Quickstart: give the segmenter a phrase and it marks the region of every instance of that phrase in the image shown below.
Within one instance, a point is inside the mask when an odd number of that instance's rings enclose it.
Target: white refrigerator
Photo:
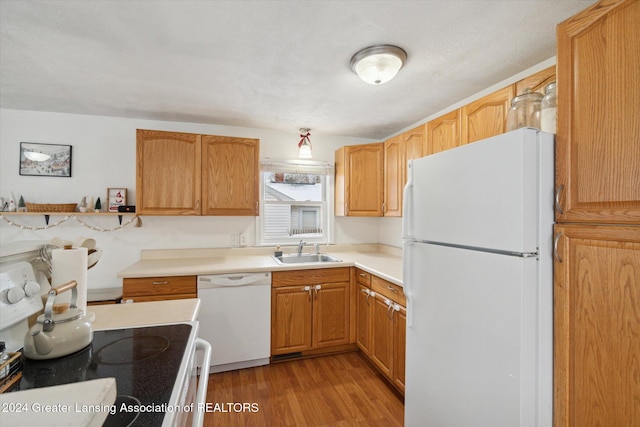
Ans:
[[[407,296],[407,316],[405,426],[476,427],[552,426],[553,265],[552,254],[554,170],[554,136],[531,128],[524,128],[409,162],[404,198],[403,238],[404,289]]]

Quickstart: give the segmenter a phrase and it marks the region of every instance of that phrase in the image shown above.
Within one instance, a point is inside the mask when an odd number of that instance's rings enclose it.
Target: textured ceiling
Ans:
[[[558,23],[592,4],[594,0],[518,1],[164,1],[143,0],[123,1],[34,1],[0,0],[0,107],[7,108],[215,124],[297,132],[300,127],[310,127],[313,133],[382,139],[438,111],[555,55],[555,28]],[[385,85],[371,86],[359,80],[349,67],[350,57],[358,50],[374,44],[395,44],[407,50],[409,60],[395,79]]]

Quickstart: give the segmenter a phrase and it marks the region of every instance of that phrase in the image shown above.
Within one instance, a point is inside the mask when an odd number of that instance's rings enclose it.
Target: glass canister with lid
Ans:
[[[524,127],[540,128],[541,103],[543,96],[541,93],[535,92],[531,92],[530,89],[525,89],[524,93],[512,99],[510,108],[507,115],[507,131],[510,131]]]
[[[541,130],[550,133],[556,133],[556,119],[557,115],[556,92],[556,82],[552,82],[545,87],[545,94],[541,102]]]

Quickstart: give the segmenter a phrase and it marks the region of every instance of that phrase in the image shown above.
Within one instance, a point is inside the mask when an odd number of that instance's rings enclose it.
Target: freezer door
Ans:
[[[406,363],[405,426],[493,427],[534,426],[551,426],[552,384],[552,335],[550,318],[542,322],[540,316],[551,316],[549,299],[541,302],[537,260],[419,243],[405,245],[406,268],[410,279],[410,310],[411,326],[407,328]],[[551,288],[551,282],[543,286]]]
[[[405,210],[404,235],[418,240],[432,241],[517,252],[536,252],[539,246],[540,234],[545,241],[552,236],[554,177],[553,162],[554,136],[528,127],[409,162],[409,184],[405,190]]]

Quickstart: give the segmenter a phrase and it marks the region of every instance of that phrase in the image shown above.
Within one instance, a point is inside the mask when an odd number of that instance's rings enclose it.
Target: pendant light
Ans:
[[[298,144],[299,152],[298,157],[302,159],[308,159],[312,158],[311,149],[312,148],[309,137],[310,137],[309,128],[300,128],[300,140]]]
[[[356,53],[351,59],[351,66],[353,71],[364,81],[375,86],[392,80],[404,64],[407,58],[407,54],[402,48],[392,45],[375,45],[364,49]]]

